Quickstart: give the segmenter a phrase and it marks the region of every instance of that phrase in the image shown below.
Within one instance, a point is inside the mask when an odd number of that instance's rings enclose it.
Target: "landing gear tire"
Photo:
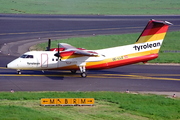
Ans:
[[[21,71],[17,71],[17,74],[20,75],[21,75]]]
[[[81,77],[86,78],[87,77],[87,73],[86,72],[82,72],[84,73],[81,73]]]
[[[76,70],[71,70],[71,73],[74,74],[76,73]]]

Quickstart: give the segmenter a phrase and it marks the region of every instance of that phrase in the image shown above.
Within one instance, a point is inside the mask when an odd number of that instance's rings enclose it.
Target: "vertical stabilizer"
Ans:
[[[150,20],[149,22],[142,33],[141,34],[137,40],[136,43],[141,43],[148,42],[152,41],[163,40],[168,29],[169,25],[172,25],[172,23],[166,21]]]
[[[165,21],[154,20],[150,20],[145,28],[137,40],[135,44],[139,45],[140,47],[136,46],[138,47],[135,47],[135,49],[137,48],[138,50],[140,49],[144,49],[151,48],[151,50],[156,49],[156,52],[154,53],[158,53],[161,45],[168,29],[169,25],[172,25],[172,23]]]

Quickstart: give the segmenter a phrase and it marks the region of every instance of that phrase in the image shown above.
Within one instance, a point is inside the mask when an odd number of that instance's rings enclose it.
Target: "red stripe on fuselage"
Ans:
[[[149,54],[151,55],[147,55],[133,58],[126,59],[122,60],[116,61],[105,63],[94,65],[86,66],[86,69],[94,70],[107,69],[111,68],[118,67],[126,65],[133,64],[141,62],[146,62],[150,60],[152,60],[158,57],[158,54]],[[62,67],[58,68],[54,68],[57,70],[79,70],[79,67],[75,65],[71,65],[71,66]]]
[[[152,60],[158,57],[158,54],[152,54],[144,56],[143,56],[132,58],[122,60],[111,62],[100,64],[91,66],[87,66],[86,69],[106,69],[122,66],[132,64],[140,62],[145,62],[151,60]]]

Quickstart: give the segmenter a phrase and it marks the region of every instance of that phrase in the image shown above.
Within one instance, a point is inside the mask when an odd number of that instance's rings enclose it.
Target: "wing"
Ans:
[[[77,49],[77,48],[66,43],[59,43],[59,45],[61,48],[65,48],[65,53],[67,51],[71,51],[74,53],[72,54],[77,54],[87,56],[98,56],[98,53],[92,51],[88,51]]]

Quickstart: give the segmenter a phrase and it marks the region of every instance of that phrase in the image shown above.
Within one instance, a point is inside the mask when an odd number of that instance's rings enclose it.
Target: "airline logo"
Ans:
[[[155,42],[157,43],[147,43],[143,45],[135,45],[133,48],[137,51],[139,51],[150,48],[155,48],[161,46],[161,43],[159,42]]]
[[[39,63],[31,62],[33,63],[27,62],[27,65],[40,65],[40,63]]]

